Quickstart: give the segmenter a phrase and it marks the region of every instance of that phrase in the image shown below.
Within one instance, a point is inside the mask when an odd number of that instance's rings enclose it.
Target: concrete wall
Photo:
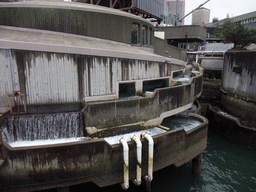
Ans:
[[[153,30],[153,24],[146,20],[131,14],[122,11],[89,4],[69,2],[36,2],[30,1],[32,2],[6,3],[0,3],[0,25],[14,26],[19,27],[47,30],[82,35],[101,38],[126,43],[131,44],[131,27],[132,23],[136,23],[142,26],[143,25]],[[151,39],[153,38],[153,34],[151,34]],[[139,35],[141,36],[141,30]],[[142,40],[140,36],[140,42]]]
[[[187,61],[187,51],[183,49],[178,48],[174,46],[168,45],[166,41],[166,40],[155,37],[154,40],[154,50],[156,54],[177,59],[185,61]]]
[[[87,103],[83,110],[85,117],[86,127],[91,127],[104,128],[133,123],[139,122],[146,121],[150,124],[156,125],[160,124],[165,117],[171,116],[181,112],[191,107],[196,99],[201,95],[202,89],[202,75],[194,77],[191,84],[169,87],[161,89],[156,89],[153,94],[149,97],[143,97],[134,99],[120,100],[116,100],[105,102],[93,102]]]
[[[248,51],[231,51],[226,52],[225,56],[223,69],[222,88],[221,102],[232,114],[237,115],[254,123],[256,119],[256,88],[255,90],[256,84],[256,52]]]
[[[54,104],[82,102],[86,97],[108,95],[114,95],[114,98],[118,98],[118,82],[156,78],[171,76],[172,70],[181,69],[185,66],[167,63],[129,59],[82,55],[33,51],[1,49],[0,52],[1,63],[0,61],[1,71],[1,82],[0,86],[1,94],[1,107],[7,107],[8,103],[8,94],[12,94],[14,90],[26,94],[27,105],[37,105]]]
[[[165,39],[185,39],[185,34],[187,34],[187,38],[190,39],[199,39],[203,41],[206,39],[206,30],[202,27],[198,25],[188,25],[186,26],[181,26],[163,27],[156,27],[155,30],[158,31],[165,31]]]
[[[1,168],[0,175],[0,191],[32,191],[59,187],[63,187],[88,182],[92,182],[102,187],[123,182],[123,148],[121,144],[109,145],[103,138],[86,141],[82,141],[70,144],[65,144],[42,146],[11,148],[8,144],[4,144],[7,161]],[[192,117],[202,122],[202,124],[186,133],[183,129],[178,129],[154,136],[153,135],[154,145],[154,156],[153,169],[156,171],[172,164],[179,166],[189,161],[204,151],[206,147],[208,123],[206,119],[197,115]],[[128,141],[129,151],[129,180],[136,179],[136,145],[134,141]],[[146,175],[148,168],[148,143],[145,139],[141,139],[143,147],[142,160],[142,176]]]

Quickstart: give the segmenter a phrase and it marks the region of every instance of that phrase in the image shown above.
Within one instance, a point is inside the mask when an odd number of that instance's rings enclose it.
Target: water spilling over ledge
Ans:
[[[31,141],[39,140],[44,141],[44,140],[63,139],[75,138],[84,137],[83,126],[84,128],[83,114],[80,112],[71,112],[67,113],[61,113],[39,114],[13,115],[8,115],[4,117],[3,122],[1,129],[3,129],[3,140],[9,143]]]
[[[18,105],[25,106],[29,109],[23,111],[31,114],[10,114],[2,116],[0,144],[0,191],[32,191],[53,188],[61,188],[82,183],[92,182],[101,187],[121,183],[129,183],[129,180],[137,179],[138,167],[141,171],[141,177],[148,176],[152,179],[152,172],[173,164],[179,166],[193,159],[197,159],[206,148],[208,120],[198,115],[193,117],[201,121],[200,125],[189,130],[179,129],[168,131],[159,125],[164,118],[177,114],[191,107],[202,91],[202,69],[183,82],[173,79],[175,73],[182,76],[186,70],[186,62],[154,54],[153,35],[154,31],[152,23],[137,16],[119,11],[98,6],[72,2],[64,2],[30,1],[28,2],[0,3],[0,23],[5,26],[0,26],[0,73],[3,77],[0,86],[0,107],[11,109]],[[111,136],[142,131],[146,134],[139,133],[135,139],[109,144],[105,138]],[[138,44],[132,45],[131,36],[134,32],[133,25],[138,24],[137,36]],[[141,160],[138,166],[136,147],[141,141]],[[149,43],[142,46],[142,32],[145,28]],[[88,127],[97,129],[99,135],[94,137],[87,132]],[[159,127],[157,134],[150,136],[149,130],[153,127]],[[124,167],[124,156],[129,157],[129,166]],[[17,104],[16,98],[22,94],[22,100]],[[138,124],[135,131],[131,125]],[[130,177],[124,181],[124,175]],[[127,96],[131,98],[120,99]]]

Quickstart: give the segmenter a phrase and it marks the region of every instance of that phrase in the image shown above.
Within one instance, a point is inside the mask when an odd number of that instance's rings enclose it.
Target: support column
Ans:
[[[201,170],[202,158],[202,153],[199,154],[199,155],[192,159],[192,172],[196,174],[200,174]]]
[[[143,176],[142,179],[142,184],[139,188],[138,186],[139,191],[144,192],[151,192],[151,182],[150,178],[146,175],[147,176]]]

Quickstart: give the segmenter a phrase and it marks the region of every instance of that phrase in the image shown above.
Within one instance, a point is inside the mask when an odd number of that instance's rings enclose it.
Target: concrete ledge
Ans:
[[[0,7],[15,7],[20,8],[24,7],[37,8],[49,8],[62,9],[66,9],[77,10],[94,12],[103,13],[107,13],[112,15],[129,17],[132,18],[146,22],[152,25],[153,25],[151,22],[144,19],[140,17],[133,14],[130,14],[126,12],[116,9],[107,8],[102,6],[99,6],[91,4],[84,3],[68,2],[60,1],[56,2],[52,1],[23,1],[21,2],[11,2],[6,3],[2,2],[0,3]]]
[[[111,146],[103,139],[97,139],[82,142],[78,142],[67,144],[29,148],[29,147],[18,149],[12,148],[5,146],[6,153],[8,161],[2,167],[0,173],[0,182],[2,191],[29,191],[46,189],[60,187],[66,187],[71,185],[89,182],[93,182],[99,186],[102,187],[123,182],[123,150],[121,144],[116,144]],[[205,150],[207,138],[207,123],[203,123],[201,126],[195,129],[188,134],[183,129],[179,129],[153,136],[154,144],[154,172],[172,164],[179,166],[189,161]],[[129,157],[131,160],[129,163],[129,171],[130,179],[136,178],[136,144],[132,141],[127,142],[130,150]],[[142,175],[147,175],[147,161],[148,163],[147,147],[145,147],[142,156]],[[147,146],[147,141],[144,139],[141,140],[143,146]]]

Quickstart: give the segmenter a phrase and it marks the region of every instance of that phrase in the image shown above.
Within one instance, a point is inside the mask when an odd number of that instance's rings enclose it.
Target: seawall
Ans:
[[[226,53],[224,58],[223,75],[222,79],[221,98],[221,104],[227,109],[229,113],[239,117],[244,120],[246,124],[251,124],[252,126],[256,126],[256,88],[255,90],[256,84],[256,52],[252,51],[239,51],[231,50]]]

